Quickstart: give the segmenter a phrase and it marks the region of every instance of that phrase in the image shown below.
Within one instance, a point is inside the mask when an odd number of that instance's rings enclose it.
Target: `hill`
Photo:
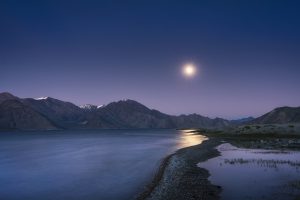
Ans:
[[[251,121],[250,120],[250,124],[276,124],[295,123],[300,123],[300,107],[279,107]]]

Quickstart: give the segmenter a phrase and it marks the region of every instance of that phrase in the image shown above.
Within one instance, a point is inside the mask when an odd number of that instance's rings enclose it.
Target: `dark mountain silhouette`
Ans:
[[[52,121],[58,126],[64,128],[80,128],[81,126],[81,122],[85,120],[85,115],[82,109],[72,103],[59,100],[49,97],[41,99],[38,100],[30,98],[22,99],[21,101],[26,105],[45,116]]]
[[[239,125],[246,124],[254,120],[256,118],[252,117],[247,117],[245,118],[237,119],[235,120],[231,120],[230,123],[234,125]]]
[[[174,116],[162,113],[156,110],[150,109],[143,105],[133,100],[125,100],[111,103],[105,106],[99,107],[91,105],[86,105],[81,108],[71,103],[48,97],[47,98],[35,99],[29,98],[21,99],[8,93],[1,93],[0,98],[6,109],[6,112],[2,111],[2,121],[0,129],[5,129],[8,127],[18,129],[26,129],[22,127],[33,127],[28,129],[33,129],[37,128],[27,121],[31,120],[36,123],[41,120],[39,129],[43,129],[43,124],[45,129],[49,129],[53,127],[67,129],[78,129],[87,128],[91,129],[96,128],[184,128],[188,127],[199,128],[208,128],[223,127],[228,125],[229,121],[220,118],[212,119],[197,114]],[[21,113],[19,118],[23,118],[22,122],[27,124],[16,126],[10,126],[13,120],[8,112],[8,111],[14,107],[14,103],[10,99],[17,100],[19,107],[23,107],[27,109]],[[31,115],[29,119],[27,115],[24,115],[24,112],[33,113],[33,112],[37,115]],[[51,126],[46,126],[44,121],[48,121]]]
[[[179,128],[183,127],[188,128],[199,128],[197,127],[204,128],[223,128],[230,125],[230,121],[221,118],[217,118],[213,119],[196,114],[189,114],[191,115],[187,115],[173,116],[173,120],[175,125]]]
[[[0,129],[3,130],[11,130],[15,129],[24,130],[54,130],[58,128],[48,119],[30,107],[25,105],[21,102],[18,100],[6,100],[0,104]]]
[[[172,120],[171,116],[160,112],[156,110],[152,110],[141,104],[135,101],[131,100],[124,100],[122,101],[114,102],[102,107],[88,117],[88,126],[92,127],[96,126],[112,128],[176,128],[176,126]]]
[[[225,127],[238,125],[246,123],[295,123],[300,122],[300,107],[294,108],[286,107],[278,108],[256,119],[248,118],[240,120],[227,120],[220,118],[213,119],[196,114],[174,116],[162,113],[156,110],[148,108],[140,103],[133,100],[124,100],[110,103],[105,106],[96,106],[88,104],[82,107],[77,106],[69,102],[59,100],[49,97],[37,99],[28,98],[22,99],[14,96],[8,93],[0,93],[0,129],[40,130],[59,129],[99,129],[140,128],[209,128],[220,129]]]
[[[250,120],[250,124],[276,124],[295,123],[300,123],[300,107],[279,107],[251,121]]]
[[[19,98],[14,96],[11,94],[7,92],[2,92],[4,93],[0,93],[0,104],[7,100],[18,100]]]
[[[98,110],[88,117],[87,121],[88,121],[87,125],[91,127],[99,126],[113,128],[178,128],[221,128],[225,126],[229,125],[229,121],[220,118],[212,119],[195,114],[190,115],[186,115],[174,116],[165,114],[160,112],[156,110],[150,109],[143,105],[135,101],[131,100],[124,100],[122,101],[114,102],[107,105]]]

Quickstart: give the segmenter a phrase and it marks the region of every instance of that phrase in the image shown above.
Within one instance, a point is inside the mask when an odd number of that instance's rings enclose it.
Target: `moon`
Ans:
[[[194,77],[196,74],[197,70],[195,65],[190,63],[186,64],[185,64],[182,69],[182,72],[185,77],[190,78]]]

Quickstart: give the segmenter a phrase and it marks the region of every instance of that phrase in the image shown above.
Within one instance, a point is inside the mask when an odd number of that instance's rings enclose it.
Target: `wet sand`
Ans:
[[[220,155],[215,147],[221,144],[220,139],[212,138],[198,145],[181,149],[165,158],[161,164],[156,175],[152,181],[136,199],[139,200],[193,200],[211,200],[220,199],[221,187],[213,185],[208,181],[209,173],[206,169],[200,168],[196,165],[199,163]]]

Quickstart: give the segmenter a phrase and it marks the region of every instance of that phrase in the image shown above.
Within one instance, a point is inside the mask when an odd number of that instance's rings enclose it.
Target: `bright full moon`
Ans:
[[[189,77],[189,78],[195,76],[196,73],[196,69],[195,65],[191,64],[185,64],[183,67],[182,71],[184,76]]]

